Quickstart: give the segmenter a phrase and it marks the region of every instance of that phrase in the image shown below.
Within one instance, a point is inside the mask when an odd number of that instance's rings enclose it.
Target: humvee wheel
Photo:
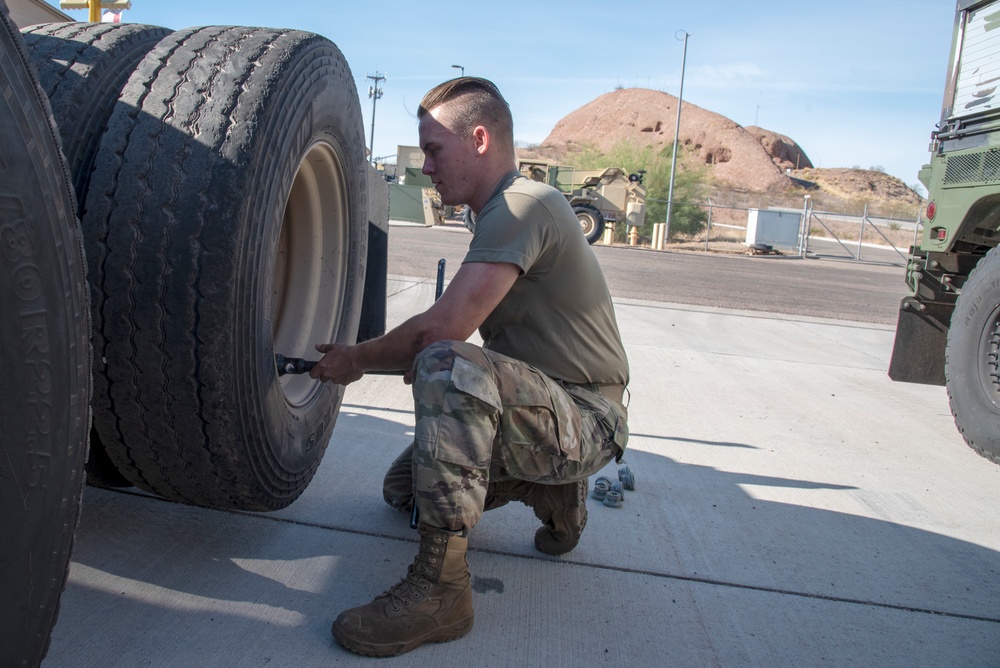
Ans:
[[[178,501],[213,507],[266,511],[285,507],[302,493],[320,464],[339,410],[344,388],[301,376],[278,377],[274,354],[318,359],[315,342],[353,342],[359,327],[368,234],[365,144],[360,106],[350,70],[336,45],[318,35],[297,31],[217,26],[178,31],[163,39],[138,66],[123,91],[97,155],[83,220],[95,298],[95,426],[114,465],[136,486]]]
[[[579,219],[582,231],[589,244],[593,244],[600,238],[604,231],[605,225],[605,221],[603,216],[597,208],[588,204],[578,204],[573,206],[573,209]]]
[[[980,260],[963,287],[951,320],[946,350],[945,373],[950,406],[957,426],[969,446],[988,459],[1000,464],[1000,248],[995,248]]]
[[[21,37],[9,18],[5,4],[0,0],[0,666],[37,666],[45,656],[66,578],[75,527],[78,521],[89,428],[90,381],[89,314],[82,244],[68,172],[62,156],[49,107],[31,69]]]

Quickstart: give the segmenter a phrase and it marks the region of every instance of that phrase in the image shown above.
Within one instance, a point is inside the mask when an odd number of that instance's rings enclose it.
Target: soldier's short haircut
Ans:
[[[492,132],[495,140],[513,150],[513,123],[510,108],[495,84],[486,79],[475,77],[460,77],[437,85],[424,96],[417,111],[418,119],[423,117],[433,109],[446,103],[455,102],[454,108],[449,110],[449,119],[453,124],[452,128],[459,136],[466,137],[470,135],[476,126],[482,125]]]

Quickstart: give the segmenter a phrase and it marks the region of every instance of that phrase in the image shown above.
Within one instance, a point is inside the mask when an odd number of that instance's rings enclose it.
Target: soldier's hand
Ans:
[[[355,367],[352,354],[354,346],[343,344],[316,344],[315,349],[324,354],[309,373],[311,378],[343,385],[347,385],[359,379],[364,375],[364,371]]]

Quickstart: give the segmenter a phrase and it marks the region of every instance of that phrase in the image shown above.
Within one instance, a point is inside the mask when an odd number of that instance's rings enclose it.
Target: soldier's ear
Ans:
[[[472,132],[472,137],[475,142],[477,152],[481,155],[486,154],[491,142],[491,138],[489,130],[484,126],[475,126]]]

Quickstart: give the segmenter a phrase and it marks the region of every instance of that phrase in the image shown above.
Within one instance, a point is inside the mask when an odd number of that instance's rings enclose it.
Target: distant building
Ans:
[[[6,0],[11,19],[16,26],[20,28],[41,23],[56,22],[73,22],[73,18],[43,0]]]

